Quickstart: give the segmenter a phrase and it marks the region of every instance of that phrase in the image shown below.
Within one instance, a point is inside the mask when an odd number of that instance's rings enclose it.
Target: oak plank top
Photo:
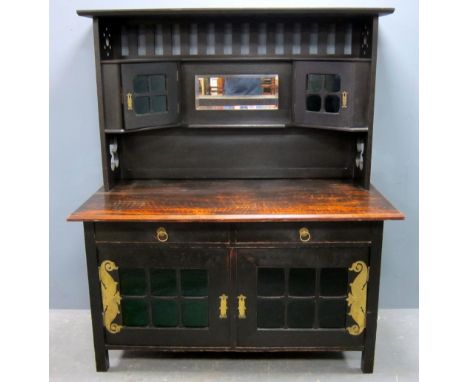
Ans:
[[[241,222],[308,221],[365,221],[402,220],[405,216],[396,209],[373,187],[369,190],[363,189],[347,181],[337,180],[296,179],[294,180],[283,179],[279,180],[143,180],[122,182],[109,191],[99,190],[79,208],[68,217],[68,221],[117,222],[133,221],[146,222],[154,221],[163,222]]]

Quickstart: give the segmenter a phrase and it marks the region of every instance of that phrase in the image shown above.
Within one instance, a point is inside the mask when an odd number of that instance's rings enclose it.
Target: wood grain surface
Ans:
[[[68,221],[107,221],[111,222],[130,221],[207,222],[295,221],[366,221],[399,220],[404,219],[404,215],[396,209],[373,187],[368,190],[359,187],[347,181],[335,180],[315,180],[309,179],[297,180],[151,180],[124,182],[117,185],[110,191],[99,190],[77,210],[68,217]]]

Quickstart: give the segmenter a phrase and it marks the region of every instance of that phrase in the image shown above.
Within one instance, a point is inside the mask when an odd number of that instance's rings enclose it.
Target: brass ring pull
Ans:
[[[168,239],[168,234],[165,228],[163,227],[159,227],[156,232],[156,239],[160,242],[166,242]]]
[[[311,239],[311,235],[309,229],[305,227],[302,227],[299,231],[299,237],[302,243],[303,242],[309,242]]]

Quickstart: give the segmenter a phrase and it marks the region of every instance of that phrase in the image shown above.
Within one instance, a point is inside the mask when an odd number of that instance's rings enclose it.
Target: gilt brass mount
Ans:
[[[311,235],[309,229],[305,227],[302,227],[299,231],[299,237],[302,242],[307,242],[311,240]]]
[[[227,305],[228,300],[228,296],[224,294],[220,295],[222,296],[219,296],[220,301],[219,310],[220,311],[219,318],[222,319],[226,319],[227,317],[228,303]]]
[[[247,297],[242,294],[241,294],[237,296],[238,300],[238,318],[241,319],[245,319],[246,317],[246,301]]]
[[[354,335],[360,335],[366,327],[366,311],[367,289],[369,270],[368,266],[362,261],[358,261],[353,263],[349,270],[358,273],[352,283],[350,283],[350,291],[347,298],[348,306],[350,309],[348,314],[355,322],[355,324],[346,328],[349,334]]]
[[[341,107],[343,108],[347,108],[348,106],[348,92],[344,91],[342,91],[341,103],[342,103]]]
[[[132,93],[127,93],[126,97],[127,99],[127,110],[132,111],[133,109],[133,102]]]
[[[113,278],[110,272],[117,270],[118,268],[115,263],[109,260],[104,260],[99,267],[99,276],[101,284],[101,288],[103,308],[103,323],[108,332],[114,334],[120,332],[122,328],[122,326],[112,321],[120,314],[120,305],[121,297],[118,288],[118,283]]]
[[[168,239],[168,234],[165,228],[163,227],[159,227],[156,232],[156,239],[160,242],[166,242]]]

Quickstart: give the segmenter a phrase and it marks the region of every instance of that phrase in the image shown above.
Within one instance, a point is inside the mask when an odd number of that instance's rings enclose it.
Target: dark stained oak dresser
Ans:
[[[103,186],[67,219],[83,222],[97,371],[109,369],[108,350],[119,349],[167,351],[220,351],[243,352],[294,351],[362,351],[362,372],[373,372],[377,319],[383,227],[383,221],[405,218],[370,183],[378,24],[379,17],[394,12],[387,8],[325,8],[316,9],[248,9],[108,10],[77,11],[80,16],[91,17],[93,23],[102,161]]]

